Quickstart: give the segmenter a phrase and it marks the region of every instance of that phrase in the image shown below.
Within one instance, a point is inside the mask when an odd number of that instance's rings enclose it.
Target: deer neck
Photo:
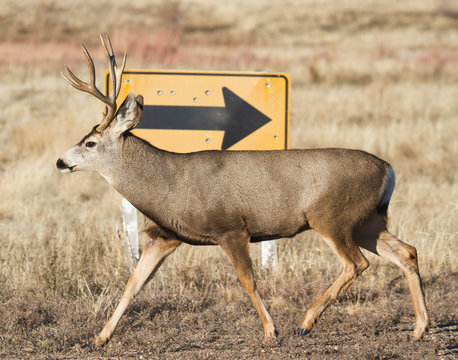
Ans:
[[[167,209],[160,209],[160,205],[169,192],[174,183],[174,179],[177,175],[176,171],[177,167],[173,158],[178,154],[169,153],[156,148],[143,140],[129,133],[124,138],[123,142],[119,148],[113,162],[99,172],[116,190],[139,210],[146,215],[150,217],[155,217],[154,211],[159,213]]]

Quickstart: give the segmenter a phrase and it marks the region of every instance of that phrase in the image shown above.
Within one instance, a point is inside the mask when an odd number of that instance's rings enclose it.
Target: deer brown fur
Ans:
[[[364,248],[398,265],[407,277],[416,316],[416,327],[412,335],[419,340],[428,330],[429,320],[420,279],[415,248],[402,242],[387,231],[387,209],[395,181],[394,172],[388,163],[363,151],[343,149],[326,149],[267,151],[207,151],[185,154],[172,153],[156,148],[130,132],[143,118],[143,97],[130,94],[110,121],[105,121],[104,128],[97,127],[57,161],[59,171],[96,170],[103,176],[149,220],[146,231],[150,239],[114,313],[94,342],[100,347],[109,340],[121,316],[134,296],[159,267],[163,260],[182,243],[197,245],[220,245],[233,265],[242,285],[249,294],[263,325],[266,340],[276,337],[275,326],[256,289],[249,252],[250,242],[289,237],[309,229],[315,230],[330,245],[342,262],[343,270],[337,279],[309,309],[301,325],[301,334],[305,335],[313,328],[323,312],[370,264],[359,248]]]

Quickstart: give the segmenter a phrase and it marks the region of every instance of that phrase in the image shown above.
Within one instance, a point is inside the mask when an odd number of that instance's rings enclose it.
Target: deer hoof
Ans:
[[[426,333],[427,333],[428,329],[415,329],[412,334],[413,338],[418,341],[422,339]]]
[[[275,340],[278,334],[278,331],[274,328],[267,332],[265,334],[265,341],[270,341]]]
[[[98,350],[102,348],[109,342],[109,338],[101,339],[103,338],[97,337],[96,337],[94,341],[90,346],[91,350]]]
[[[311,330],[303,328],[303,329],[300,330],[300,335],[303,336],[304,336],[310,333],[311,331]]]

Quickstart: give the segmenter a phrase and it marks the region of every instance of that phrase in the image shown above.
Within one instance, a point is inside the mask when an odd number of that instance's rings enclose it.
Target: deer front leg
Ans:
[[[114,312],[99,335],[95,339],[93,344],[97,347],[102,347],[109,341],[119,320],[134,297],[140,290],[145,283],[154,276],[154,274],[168,255],[172,253],[181,243],[180,241],[174,240],[155,239],[146,245],[138,264],[131,276],[126,286],[122,297]]]
[[[266,309],[256,289],[256,286],[252,269],[252,264],[249,252],[249,240],[243,241],[237,241],[238,239],[234,241],[228,240],[230,241],[219,243],[226,253],[234,267],[238,277],[242,285],[248,293],[255,307],[264,328],[265,336],[265,340],[270,340],[275,338],[277,334],[274,323]]]

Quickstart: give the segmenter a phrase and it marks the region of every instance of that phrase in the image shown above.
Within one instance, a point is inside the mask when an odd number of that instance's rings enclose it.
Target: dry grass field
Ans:
[[[0,9],[0,313],[0,358],[57,358],[254,359],[306,358],[385,359],[456,358],[458,350],[458,62],[458,2],[450,0],[362,1],[301,0],[212,2],[203,0],[125,1],[5,0]],[[298,330],[306,309],[340,272],[340,266],[330,248],[310,231],[292,240],[281,240],[278,267],[269,271],[260,266],[259,245],[251,246],[260,293],[278,326],[279,338],[274,344],[263,343],[263,330],[255,311],[220,248],[182,246],[167,261],[132,304],[105,350],[93,353],[88,346],[113,311],[130,274],[117,233],[121,225],[120,196],[97,173],[58,174],[55,160],[100,121],[101,105],[96,100],[69,87],[59,74],[66,62],[80,75],[87,72],[78,44],[83,40],[95,58],[100,75],[105,66],[97,35],[102,32],[110,33],[116,52],[128,51],[128,68],[275,71],[291,74],[291,148],[344,147],[364,149],[390,162],[398,177],[390,208],[390,230],[417,248],[432,325],[430,333],[420,343],[407,338],[415,323],[407,285],[398,269],[367,253],[371,266],[337,302],[330,307],[309,337],[299,337]]]

